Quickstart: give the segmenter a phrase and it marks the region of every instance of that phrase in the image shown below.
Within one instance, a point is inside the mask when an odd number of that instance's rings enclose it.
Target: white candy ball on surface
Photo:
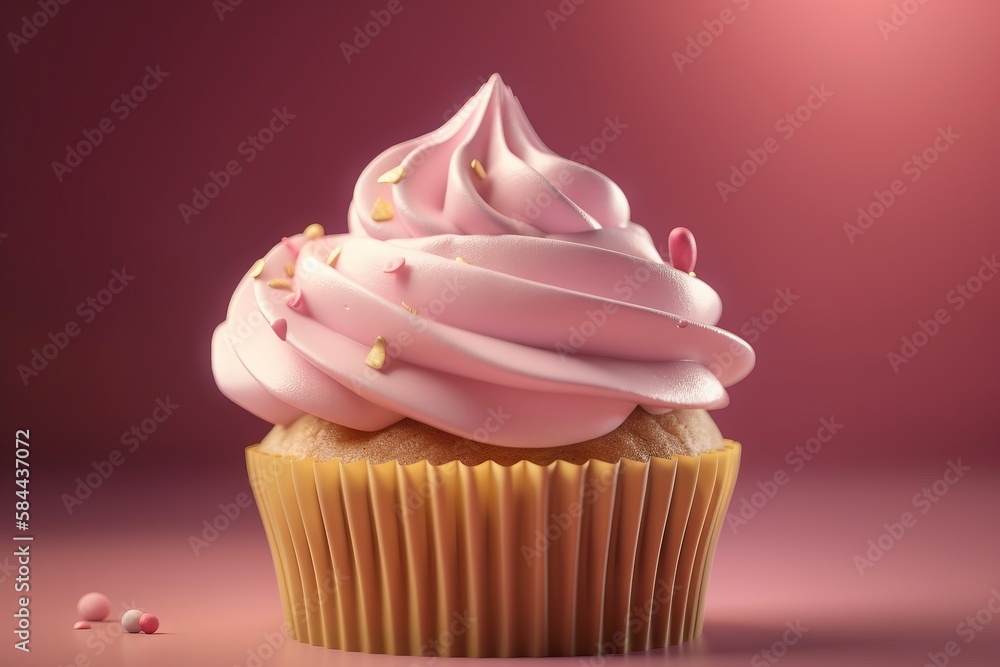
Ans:
[[[141,629],[139,621],[143,614],[142,610],[132,609],[127,611],[122,615],[121,622],[122,625],[125,630],[130,633],[139,633]]]

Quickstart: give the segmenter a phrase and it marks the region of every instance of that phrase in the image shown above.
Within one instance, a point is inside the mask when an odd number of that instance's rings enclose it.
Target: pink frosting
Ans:
[[[753,351],[743,340],[715,326],[722,312],[719,297],[707,284],[662,260],[646,230],[629,221],[629,206],[621,190],[600,172],[553,154],[537,137],[512,93],[495,74],[451,120],[438,130],[386,150],[361,173],[349,212],[350,233],[309,239],[303,233],[283,240],[268,253],[260,277],[244,276],[212,341],[213,372],[222,391],[245,409],[274,424],[286,424],[307,413],[360,430],[377,430],[408,416],[451,433],[491,444],[525,447],[566,445],[600,436],[619,426],[638,404],[654,414],[680,408],[720,408],[728,402],[725,387],[742,379],[754,365]],[[385,342],[386,362],[378,371],[364,361],[378,336]],[[370,216],[378,197],[393,206],[392,220],[377,222]],[[402,164],[406,175],[394,184],[377,182],[380,175]],[[268,286],[271,279],[287,279],[289,290]],[[326,261],[336,247],[341,252],[332,267]],[[470,166],[475,159],[484,168],[484,179]]]

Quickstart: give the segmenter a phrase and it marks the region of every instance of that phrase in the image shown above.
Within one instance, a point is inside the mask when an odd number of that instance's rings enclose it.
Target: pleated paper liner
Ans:
[[[372,653],[481,657],[587,655],[636,651],[683,643],[701,632],[706,585],[714,550],[739,467],[740,445],[728,440],[722,449],[696,456],[611,463],[591,460],[581,465],[558,461],[543,467],[526,461],[507,467],[489,461],[472,467],[456,462],[440,465],[299,460],[261,453],[255,445],[246,450],[249,474],[272,552],[289,634],[302,642],[339,649]]]

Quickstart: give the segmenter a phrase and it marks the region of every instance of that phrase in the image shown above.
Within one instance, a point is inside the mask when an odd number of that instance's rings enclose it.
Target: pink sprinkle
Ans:
[[[692,233],[685,227],[677,227],[670,232],[668,239],[668,246],[669,258],[674,268],[685,273],[691,273],[694,269],[697,256],[695,239]]]
[[[270,324],[275,334],[283,341],[286,339],[287,331],[287,323],[285,319],[281,318],[277,318]]]
[[[147,634],[152,634],[156,632],[159,626],[159,620],[154,614],[146,613],[139,618],[139,626],[142,631]]]
[[[405,264],[405,258],[401,256],[396,256],[387,260],[383,268],[383,272],[388,273],[392,273],[402,268]]]
[[[91,624],[86,621],[78,621],[74,623],[73,628],[77,630],[91,629]]]

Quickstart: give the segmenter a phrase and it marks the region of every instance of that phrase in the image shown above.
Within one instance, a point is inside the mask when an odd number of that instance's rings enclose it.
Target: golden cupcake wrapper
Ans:
[[[740,445],[728,439],[723,448],[700,455],[613,463],[591,460],[581,465],[558,461],[544,466],[524,461],[508,467],[489,461],[470,467],[455,461],[443,465],[325,461],[262,454],[255,445],[246,450],[248,470],[273,557],[289,634],[300,641],[332,648],[372,653],[482,657],[576,655],[637,651],[681,643],[700,633],[710,563],[739,467]]]

